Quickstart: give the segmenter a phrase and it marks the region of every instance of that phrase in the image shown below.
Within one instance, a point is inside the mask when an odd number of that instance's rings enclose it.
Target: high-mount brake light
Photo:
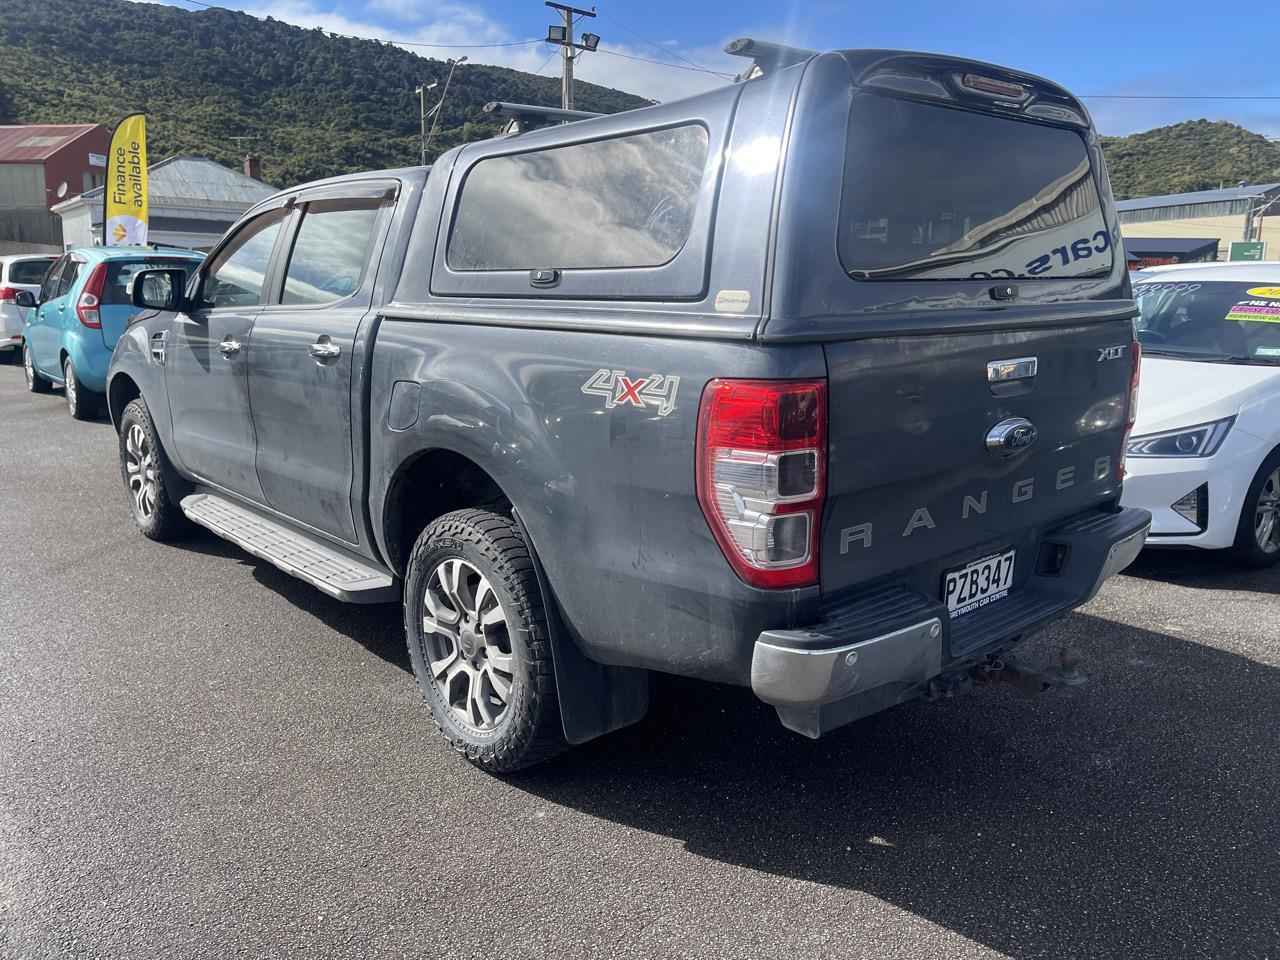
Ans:
[[[76,303],[76,314],[83,326],[90,328],[101,328],[101,321],[99,309],[104,288],[107,269],[106,262],[99,264],[92,270]]]
[[[817,542],[825,492],[827,396],[825,380],[751,380],[719,379],[710,381],[703,392],[699,419],[697,481],[698,501],[724,554],[737,574],[749,585],[764,588],[792,588],[818,583]]]
[[[1021,102],[1027,100],[1030,95],[1028,88],[1020,84],[977,74],[969,73],[963,75],[960,79],[960,86],[971,92],[1000,99]]]
[[[1117,480],[1122,483],[1126,473],[1126,457],[1130,436],[1136,421],[1141,371],[1141,344],[1135,339],[1131,346],[1132,367],[1125,429],[1119,457]]]

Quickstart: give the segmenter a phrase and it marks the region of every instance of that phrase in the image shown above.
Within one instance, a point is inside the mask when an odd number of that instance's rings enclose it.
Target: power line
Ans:
[[[604,10],[600,10],[603,15],[639,39],[662,51],[663,53],[681,60],[699,70],[718,76],[724,76],[724,74],[719,74],[683,55],[641,34]]]
[[[636,56],[599,48],[597,52],[630,60],[648,63],[675,69],[680,69],[693,72],[703,72],[726,79],[734,79],[734,74],[712,71],[705,68],[689,66],[656,60],[651,58]]]
[[[1280,95],[1242,95],[1238,96],[1228,95],[1147,95],[1080,95],[1082,99],[1110,99],[1133,100],[1203,100],[1236,101],[1256,100],[1261,101],[1280,101]]]

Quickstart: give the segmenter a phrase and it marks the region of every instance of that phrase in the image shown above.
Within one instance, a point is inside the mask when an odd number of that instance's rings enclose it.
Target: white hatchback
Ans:
[[[1153,519],[1148,546],[1183,546],[1228,550],[1234,560],[1255,567],[1280,562],[1280,262],[1199,264],[1149,270],[1135,276],[1134,295],[1139,305],[1138,338],[1143,350],[1137,419],[1128,447],[1123,504],[1150,509]]]
[[[11,255],[0,257],[0,363],[20,357],[25,312],[15,304],[16,295],[23,290],[36,294],[50,265],[57,260],[57,255]]]

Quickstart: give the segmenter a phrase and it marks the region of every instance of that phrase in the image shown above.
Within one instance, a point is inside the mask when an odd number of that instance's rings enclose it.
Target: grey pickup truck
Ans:
[[[1142,548],[1150,515],[1119,506],[1139,369],[1129,282],[1098,138],[1080,101],[1048,81],[989,64],[881,49],[813,53],[741,40],[730,46],[756,60],[740,82],[691,98],[609,116],[515,118],[507,135],[454,148],[432,166],[345,176],[289,189],[249,210],[189,278],[169,269],[139,273],[131,293],[140,311],[113,353],[108,394],[128,499],[141,532],[162,541],[197,523],[342,601],[402,601],[411,662],[432,716],[455,749],[488,771],[516,770],[644,716],[650,670],[750,687],[791,730],[813,737],[888,706],[999,676],[1045,687],[1079,682],[1075,665],[1034,667],[1011,657],[1022,637],[1087,601]]]

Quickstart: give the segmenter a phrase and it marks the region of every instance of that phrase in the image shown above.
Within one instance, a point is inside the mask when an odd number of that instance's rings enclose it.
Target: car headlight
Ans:
[[[1141,458],[1200,458],[1212,456],[1218,450],[1234,422],[1235,416],[1214,422],[1160,433],[1134,437],[1129,440],[1127,446],[1127,456]]]

